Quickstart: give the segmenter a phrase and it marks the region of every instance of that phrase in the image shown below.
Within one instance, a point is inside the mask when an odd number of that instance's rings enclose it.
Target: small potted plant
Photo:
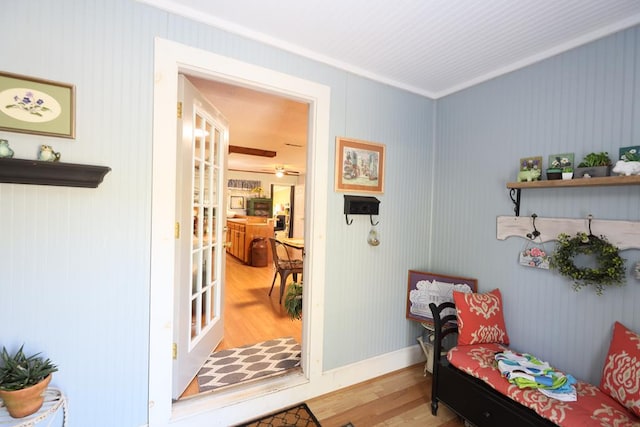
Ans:
[[[295,282],[291,282],[288,286],[284,301],[284,305],[285,309],[289,315],[292,320],[300,320],[302,317],[302,294],[303,290],[302,285]]]
[[[603,152],[597,153],[593,152],[586,155],[582,161],[575,170],[575,178],[585,177],[584,178],[609,176],[611,172],[611,167],[612,163],[607,152]]]
[[[22,418],[37,412],[41,407],[44,400],[43,393],[51,380],[52,373],[57,371],[57,367],[48,359],[43,358],[39,353],[29,356],[25,355],[22,345],[15,354],[10,355],[4,346],[0,355],[0,396],[10,415],[14,418]]]
[[[571,180],[573,177],[573,168],[571,167],[564,167],[562,170],[562,179],[565,180]]]

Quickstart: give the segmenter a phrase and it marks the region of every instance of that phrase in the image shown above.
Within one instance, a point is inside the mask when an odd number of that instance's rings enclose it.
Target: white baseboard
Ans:
[[[210,427],[213,419],[216,425],[233,425],[279,409],[371,379],[401,369],[420,363],[424,363],[425,357],[419,345],[415,345],[321,373],[318,378],[308,380],[299,378],[291,385],[279,379],[234,393],[230,393],[223,396],[205,396],[174,404],[172,420],[169,425],[173,427]]]

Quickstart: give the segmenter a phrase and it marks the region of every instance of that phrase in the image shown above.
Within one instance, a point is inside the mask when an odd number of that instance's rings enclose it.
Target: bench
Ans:
[[[457,345],[447,352],[445,357],[440,356],[443,348],[443,339],[453,334],[459,334],[458,323],[459,312],[441,316],[443,310],[457,307],[451,302],[446,302],[439,305],[430,304],[435,326],[434,355],[431,409],[433,416],[437,415],[439,402],[443,403],[464,420],[478,427],[525,426],[577,426],[581,427],[594,426],[640,426],[640,419],[636,415],[640,409],[640,400],[630,404],[631,408],[625,407],[617,400],[596,386],[580,381],[575,384],[578,396],[575,402],[566,402],[547,397],[535,389],[521,389],[501,376],[494,362],[494,354],[509,348],[499,343],[486,343]],[[640,382],[640,370],[636,370],[635,374]]]

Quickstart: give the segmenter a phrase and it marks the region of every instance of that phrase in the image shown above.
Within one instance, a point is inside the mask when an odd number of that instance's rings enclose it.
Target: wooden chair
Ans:
[[[277,275],[280,274],[280,293],[279,302],[282,303],[282,299],[286,285],[286,281],[289,275],[293,275],[293,279],[297,282],[297,275],[303,273],[303,259],[292,258],[290,251],[300,251],[300,249],[286,244],[273,238],[269,238],[272,250],[272,255],[275,271],[269,295],[270,296],[274,287]]]

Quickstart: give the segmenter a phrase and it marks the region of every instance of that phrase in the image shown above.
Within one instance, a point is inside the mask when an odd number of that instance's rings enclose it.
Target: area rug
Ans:
[[[294,427],[321,427],[321,425],[317,419],[305,403],[303,403],[298,405],[273,413],[237,426],[238,427],[282,427],[287,426]]]
[[[279,374],[287,370],[300,366],[301,346],[292,337],[285,337],[232,349],[222,350],[211,354],[199,372],[197,377],[200,393],[239,383]]]

